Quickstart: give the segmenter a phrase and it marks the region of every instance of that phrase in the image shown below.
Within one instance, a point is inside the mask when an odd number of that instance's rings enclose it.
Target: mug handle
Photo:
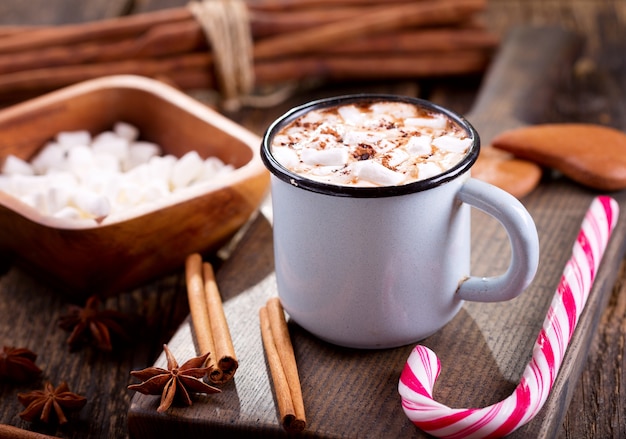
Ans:
[[[511,248],[511,259],[510,264],[506,272],[500,276],[488,277],[471,276],[462,282],[457,291],[458,297],[464,300],[483,302],[507,301],[516,297],[531,283],[537,270],[539,257],[539,243],[535,223],[526,209],[516,198],[500,188],[470,177],[457,194],[459,200],[481,210],[498,220],[507,232]]]

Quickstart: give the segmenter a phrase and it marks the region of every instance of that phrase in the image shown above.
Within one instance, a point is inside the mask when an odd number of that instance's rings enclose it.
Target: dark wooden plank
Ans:
[[[581,32],[586,38],[585,55],[574,70],[564,75],[556,91],[555,101],[550,113],[546,114],[546,120],[554,122],[573,121],[604,124],[626,131],[626,61],[624,45],[626,38],[626,28],[624,21],[626,10],[626,2],[591,2],[575,0],[568,2],[549,2],[530,0],[498,0],[490,3],[488,21],[500,29],[518,21],[537,23],[556,23]],[[626,364],[623,360],[626,356],[624,337],[626,330],[623,323],[625,319],[623,278],[625,273],[622,271],[614,288],[589,347],[588,359],[577,383],[570,383],[571,399],[568,412],[558,436],[560,439],[586,437],[626,437],[626,392],[624,388]]]
[[[626,296],[624,290],[624,279],[626,267],[622,265],[622,269],[604,312],[600,317],[600,323],[590,346],[588,358],[579,381],[572,389],[572,399],[562,429],[559,434],[559,438],[592,437],[626,437],[626,394],[624,387],[626,372],[624,337],[626,333]],[[626,59],[624,55],[624,42],[626,38],[626,27],[618,22],[618,11],[607,7],[594,16],[598,27],[596,47],[573,74],[563,82],[557,96],[560,111],[553,115],[555,119],[564,119],[608,125],[626,131]],[[572,94],[573,89],[584,90],[583,94]]]
[[[66,313],[70,302],[65,297],[17,269],[12,269],[0,279],[0,313],[2,320],[0,327],[0,344],[30,348],[39,355],[36,364],[44,371],[41,379],[35,382],[18,385],[0,381],[0,421],[26,429],[69,438],[102,437],[123,437],[127,435],[126,416],[130,395],[125,389],[131,380],[129,371],[139,368],[152,361],[161,350],[162,344],[172,336],[172,330],[178,326],[188,313],[184,296],[179,297],[184,291],[184,282],[180,277],[174,276],[107,300],[105,307],[140,314],[143,320],[135,337],[137,342],[128,346],[117,346],[113,353],[107,354],[88,348],[69,353],[66,341],[69,334],[56,326],[58,318]],[[46,380],[58,385],[62,381],[67,381],[71,390],[86,397],[88,401],[84,409],[72,417],[69,425],[63,428],[50,427],[21,420],[17,415],[23,408],[17,400],[16,393],[39,389]]]

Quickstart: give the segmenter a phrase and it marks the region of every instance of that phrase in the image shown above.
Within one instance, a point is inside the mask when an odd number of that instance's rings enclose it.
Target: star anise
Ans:
[[[189,392],[204,393],[220,393],[219,389],[205,383],[201,380],[213,367],[205,365],[210,353],[189,359],[180,367],[168,347],[163,346],[167,360],[167,370],[159,367],[152,367],[137,371],[130,371],[131,375],[144,381],[140,384],[129,385],[128,389],[135,390],[148,395],[161,395],[161,400],[157,412],[164,412],[175,402],[187,406],[192,404]]]
[[[74,305],[69,305],[68,314],[59,318],[59,326],[65,330],[72,331],[67,341],[71,351],[86,343],[90,342],[95,345],[98,349],[105,351],[112,351],[111,335],[114,334],[124,339],[128,339],[127,328],[131,321],[131,316],[114,310],[107,309],[101,310],[101,304],[100,299],[96,296],[91,296],[86,302],[84,308]]]
[[[2,352],[0,352],[0,379],[7,379],[19,382],[29,381],[39,376],[42,371],[34,362],[38,356],[29,349],[4,346]]]
[[[25,393],[18,393],[18,400],[26,408],[18,415],[23,419],[30,422],[38,420],[48,423],[52,420],[51,417],[56,419],[60,424],[64,424],[68,422],[65,413],[80,410],[86,403],[86,398],[69,391],[67,383],[63,382],[56,388],[48,381],[42,390],[38,390]]]

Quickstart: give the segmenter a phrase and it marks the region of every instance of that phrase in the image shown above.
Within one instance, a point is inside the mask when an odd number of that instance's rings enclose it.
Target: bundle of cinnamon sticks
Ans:
[[[484,70],[499,40],[479,21],[487,0],[390,0],[383,2],[371,0],[246,0],[251,37],[254,83],[259,87],[309,79],[328,81],[334,80],[414,78],[477,73]],[[166,80],[185,90],[203,88],[218,89],[214,68],[215,60],[204,30],[187,6],[79,24],[40,28],[0,27],[0,100],[5,101],[45,92],[88,79],[114,74],[137,74]]]

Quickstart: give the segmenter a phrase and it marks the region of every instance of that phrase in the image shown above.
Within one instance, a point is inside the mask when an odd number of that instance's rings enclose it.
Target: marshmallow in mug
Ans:
[[[190,151],[180,158],[169,155],[162,156],[161,147],[153,142],[139,141],[139,130],[127,122],[117,122],[111,131],[106,131],[92,137],[88,131],[59,132],[54,140],[45,145],[29,163],[11,154],[5,159],[0,177],[0,189],[37,209],[41,214],[66,219],[93,219],[100,221],[116,213],[125,212],[130,208],[145,205],[191,186],[208,181],[223,172],[231,171],[234,166],[225,164],[217,157],[202,159],[196,151]]]
[[[320,182],[340,185],[359,186],[396,186],[430,178],[451,168],[465,156],[472,142],[465,131],[444,114],[438,113],[403,102],[366,102],[362,104],[346,104],[336,107],[313,110],[298,118],[282,129],[274,138],[272,145],[272,154],[281,165],[295,173]]]

